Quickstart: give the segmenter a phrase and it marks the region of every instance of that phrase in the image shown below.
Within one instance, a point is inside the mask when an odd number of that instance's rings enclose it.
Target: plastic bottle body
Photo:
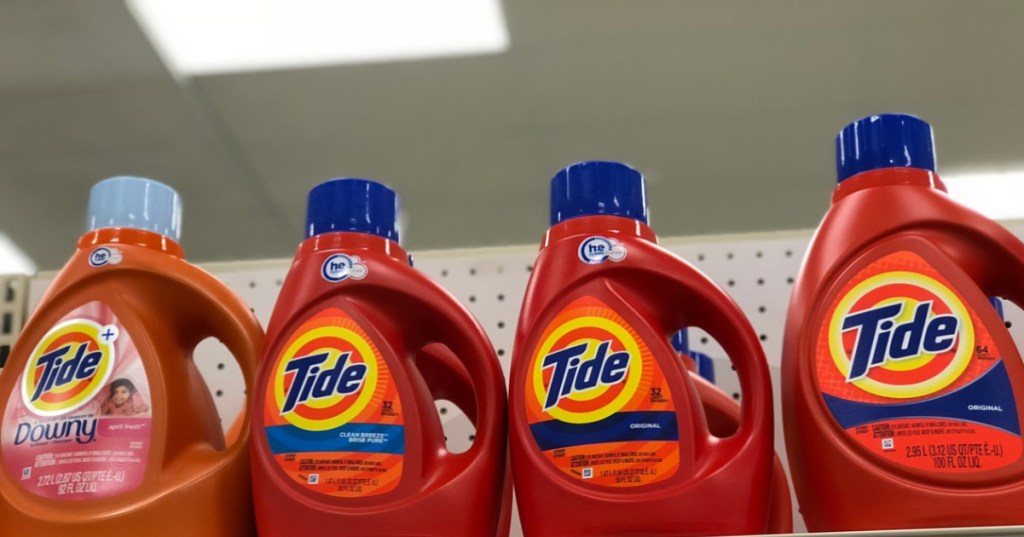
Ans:
[[[765,532],[767,518],[771,461],[771,399],[766,366],[755,335],[737,307],[720,289],[693,268],[657,246],[649,227],[633,219],[613,215],[572,218],[552,227],[538,256],[520,315],[510,385],[510,443],[520,516],[526,536],[585,534],[590,535],[709,535]],[[682,326],[699,326],[724,343],[727,353],[735,359],[745,397],[742,419],[736,434],[723,440],[710,435],[693,381],[668,340]],[[613,372],[622,359],[620,348],[637,350],[628,363],[639,363],[645,383],[629,386],[630,365],[618,392],[625,396],[604,399],[584,393],[590,373],[579,364],[574,383],[558,372],[561,354],[576,348],[574,330],[581,326],[593,334],[579,333],[580,342],[590,340],[591,364],[603,356],[602,372]],[[629,428],[641,429],[660,423],[656,433],[639,436],[656,456],[632,459],[642,471],[619,468],[617,464],[646,451],[625,432],[619,458],[608,454],[601,443],[562,442],[547,430],[556,426],[567,435],[621,427],[616,416],[624,416]],[[553,407],[563,418],[538,418],[538,408],[550,415]],[[562,456],[587,462],[576,467],[558,461]],[[674,426],[677,434],[671,442],[664,433]],[[609,250],[604,259],[594,244]],[[592,478],[583,473],[589,465]],[[665,412],[672,417],[662,423]]]
[[[0,535],[97,535],[130,528],[146,534],[245,535],[251,533],[247,440],[226,445],[214,402],[191,358],[192,348],[208,336],[221,339],[240,363],[245,378],[251,380],[263,332],[249,310],[222,282],[182,260],[182,251],[176,242],[153,232],[112,227],[87,233],[79,242],[79,248],[51,285],[25,328],[0,380],[0,414],[6,415],[0,480]],[[61,455],[68,444],[33,439],[25,418],[39,411],[38,425],[79,424],[74,457]],[[39,383],[55,365],[57,354],[68,372],[75,368],[80,398],[52,398],[71,374],[50,376],[54,381]],[[27,454],[36,458],[13,476],[11,466]],[[26,437],[38,453],[26,453]],[[31,397],[17,397],[33,385]],[[188,520],[181,520],[180,512],[192,513]],[[31,382],[28,372],[34,371],[36,382]]]
[[[805,521],[811,531],[833,531],[1022,523],[1017,506],[1024,497],[1024,460],[1020,459],[1019,417],[1024,411],[1020,395],[1024,386],[1024,371],[1017,349],[987,297],[1001,295],[1018,304],[1024,296],[1011,275],[1024,268],[1024,246],[1004,228],[948,199],[938,178],[927,170],[890,168],[860,173],[837,186],[832,206],[814,238],[794,290],[787,321],[783,359],[783,411],[791,471]],[[866,333],[854,297],[888,282],[911,289],[924,288],[938,294],[912,304],[919,317],[898,318],[896,343],[874,342],[889,349],[887,363],[872,358],[863,368],[858,361],[866,352],[850,345],[855,335]],[[893,421],[861,417],[880,408],[896,408],[893,420],[930,401],[946,401],[956,407],[999,408],[1002,430],[1010,432],[998,458],[958,453],[969,442],[956,438],[940,443],[942,435],[962,434],[951,417],[943,428],[933,419]],[[948,354],[952,365],[920,381],[902,381],[916,369],[889,365],[906,353],[902,347],[916,341],[934,347],[937,365]],[[959,387],[973,378],[976,387],[1000,375],[1005,381],[1001,404],[983,405]],[[952,349],[939,349],[927,329],[959,322],[972,332],[959,331],[957,339],[939,338]],[[824,383],[829,373],[827,355],[851,356],[843,382]],[[832,393],[842,389],[851,394],[864,388],[866,404],[853,413],[841,413],[850,406]],[[845,344],[822,328],[836,319],[843,320]],[[952,416],[949,410],[920,407],[918,414]],[[991,355],[960,347],[972,346],[971,337]],[[992,366],[993,376],[966,377]],[[991,419],[979,414],[972,419],[982,424]],[[895,306],[883,301],[873,311]],[[871,441],[859,433],[880,434]],[[864,286],[848,289],[865,278]],[[890,333],[879,323],[879,334]],[[934,309],[928,314],[925,301]]]
[[[494,351],[476,321],[449,295],[408,264],[408,255],[393,241],[365,233],[327,233],[309,238],[302,244],[283,287],[268,331],[268,342],[256,389],[258,409],[253,427],[254,493],[260,535],[290,535],[309,530],[325,535],[495,535],[501,525],[505,466],[505,387]],[[346,371],[356,371],[353,365],[374,363],[375,379],[366,378],[360,388],[391,395],[360,399],[361,391],[352,391],[354,411],[330,412],[326,426],[287,417],[304,412],[301,402],[287,409],[288,401],[275,400],[274,390],[290,390],[292,381],[280,376],[303,351],[290,352],[295,339],[315,330],[323,330],[323,348],[339,348],[355,341]],[[310,467],[307,473],[290,471],[270,429],[298,431],[296,424],[329,433],[353,435],[357,424],[373,434],[390,434],[391,448],[369,448],[353,443],[341,453],[333,447],[314,458],[350,460],[339,465],[370,465],[374,457],[387,461],[377,481],[391,480],[390,486],[349,480],[366,478],[343,468]],[[433,401],[442,397],[451,399],[476,421],[477,437],[469,452],[458,454],[449,453]],[[331,264],[344,261],[347,273],[332,273]],[[310,473],[318,473],[319,487],[309,479]],[[355,373],[342,373],[342,378],[355,379]]]

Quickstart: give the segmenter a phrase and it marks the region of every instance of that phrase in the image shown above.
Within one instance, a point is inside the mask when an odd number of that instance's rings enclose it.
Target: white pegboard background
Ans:
[[[666,238],[660,243],[701,270],[727,291],[745,312],[760,339],[770,366],[775,399],[775,448],[786,464],[780,405],[780,379],[781,349],[786,310],[793,283],[811,236],[811,231]],[[512,247],[415,252],[416,266],[444,287],[470,309],[487,332],[497,352],[507,380],[514,337],[521,301],[537,252],[537,246]],[[283,280],[290,266],[291,260],[207,264],[203,265],[239,294],[266,327]],[[239,369],[223,347],[213,341],[197,348],[196,361],[213,394],[226,428],[240,414],[246,396]],[[714,359],[717,386],[739,399],[739,383],[722,349],[699,330],[692,330],[689,337],[691,349],[706,353]],[[452,451],[463,451],[471,442],[474,431],[469,421],[456,408],[439,401],[438,408]],[[37,303],[53,274],[41,274],[30,281],[27,300],[31,310]],[[1024,341],[1024,313],[1007,303],[1006,314],[1016,341]],[[1024,236],[1024,224],[1012,223],[1007,226],[1019,236]],[[798,513],[794,512],[795,531],[805,531]],[[19,294],[25,289],[23,281],[14,287]],[[518,523],[514,521],[513,536],[520,535]]]

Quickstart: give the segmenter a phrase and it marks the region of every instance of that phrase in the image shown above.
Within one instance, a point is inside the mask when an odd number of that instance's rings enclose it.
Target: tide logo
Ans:
[[[293,339],[277,361],[273,386],[275,400],[280,416],[295,426],[308,431],[324,431],[339,427],[351,421],[369,406],[377,388],[379,360],[372,346],[361,336],[348,328],[327,325],[310,329]]]
[[[840,300],[829,322],[829,349],[834,363],[846,381],[869,393],[889,398],[906,399],[931,395],[954,383],[970,364],[974,346],[974,330],[968,310],[955,293],[937,280],[914,272],[896,271],[873,276],[858,284]]]
[[[640,346],[631,330],[609,318],[594,316],[572,318],[556,327],[541,343],[534,355],[531,368],[531,389],[543,413],[564,422],[577,424],[598,422],[623,409],[636,393],[643,373],[643,361]]]
[[[72,319],[59,324],[45,334],[32,352],[22,377],[21,392],[23,402],[32,413],[45,417],[59,416],[73,411],[90,402],[105,385],[113,369],[115,358],[114,343],[120,334],[118,328],[112,325],[102,326],[87,319]]]

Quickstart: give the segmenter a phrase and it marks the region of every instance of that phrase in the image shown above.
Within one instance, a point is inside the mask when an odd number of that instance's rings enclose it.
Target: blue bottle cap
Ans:
[[[880,114],[866,117],[850,124],[840,131],[836,139],[836,163],[839,182],[859,173],[877,169],[899,167],[917,168],[934,172],[936,168],[933,135],[931,126],[926,122],[914,116],[903,114]]]
[[[182,203],[180,197],[175,190],[159,182],[141,177],[120,176],[107,179],[94,185],[90,193],[87,216],[87,228],[91,231],[104,228],[132,228],[155,232],[176,241],[180,241]]]
[[[636,170],[625,164],[609,161],[587,161],[571,165],[558,172],[551,181],[551,225],[576,217],[599,215],[608,215],[628,217],[647,223],[648,217],[643,176]]]
[[[332,232],[357,232],[377,235],[397,242],[399,240],[396,226],[397,212],[397,197],[394,191],[381,183],[365,179],[354,178],[331,179],[318,185],[310,191],[308,201],[306,238]]]

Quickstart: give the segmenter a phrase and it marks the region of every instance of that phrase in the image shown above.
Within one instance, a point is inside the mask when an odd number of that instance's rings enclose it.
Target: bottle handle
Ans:
[[[773,429],[772,401],[772,387],[766,359],[760,343],[749,322],[737,304],[722,290],[708,278],[687,263],[682,263],[682,267],[671,272],[663,272],[662,276],[669,278],[676,292],[659,292],[657,296],[663,310],[662,320],[667,330],[664,335],[668,339],[681,327],[691,326],[704,330],[720,344],[736,370],[739,380],[742,394],[739,426],[735,434],[720,441],[722,445],[732,445],[737,451],[757,436],[770,435]]]
[[[460,409],[475,426],[477,419],[477,409],[471,377],[457,357],[446,347],[437,347],[429,346],[422,349],[417,358],[417,368],[430,390],[431,394],[435,400],[444,399],[451,401],[454,405]]]
[[[434,306],[442,304],[457,304],[454,298],[442,291],[427,301],[429,305],[422,320],[424,327],[423,332],[431,340],[420,342],[420,348],[433,343],[444,345],[451,352],[446,354],[461,364],[461,369],[453,363],[445,369],[453,373],[458,372],[458,377],[451,382],[445,382],[439,388],[464,393],[472,389],[474,405],[460,404],[467,412],[475,412],[476,434],[472,445],[466,452],[456,454],[446,453],[442,464],[471,465],[487,451],[496,451],[504,455],[507,443],[507,406],[504,377],[495,352],[483,329],[467,312]],[[457,396],[452,402],[460,403]],[[457,386],[466,382],[469,386]]]
[[[704,330],[720,344],[736,370],[740,383],[741,393],[739,426],[735,435],[722,440],[723,443],[738,444],[737,449],[758,434],[757,426],[763,424],[764,430],[771,431],[773,426],[772,413],[773,406],[771,381],[764,352],[756,335],[743,313],[731,298],[716,289],[719,296],[695,310],[698,316],[694,325]],[[715,302],[728,305],[724,307],[716,306]]]
[[[246,448],[250,432],[250,402],[255,375],[264,334],[252,311],[229,289],[212,275],[197,268],[189,279],[179,280],[192,291],[194,303],[187,311],[196,313],[189,317],[178,320],[192,350],[203,340],[209,337],[215,337],[226,347],[241,369],[247,399],[240,415],[235,418],[240,425],[233,441],[225,447],[224,453],[230,454]]]

